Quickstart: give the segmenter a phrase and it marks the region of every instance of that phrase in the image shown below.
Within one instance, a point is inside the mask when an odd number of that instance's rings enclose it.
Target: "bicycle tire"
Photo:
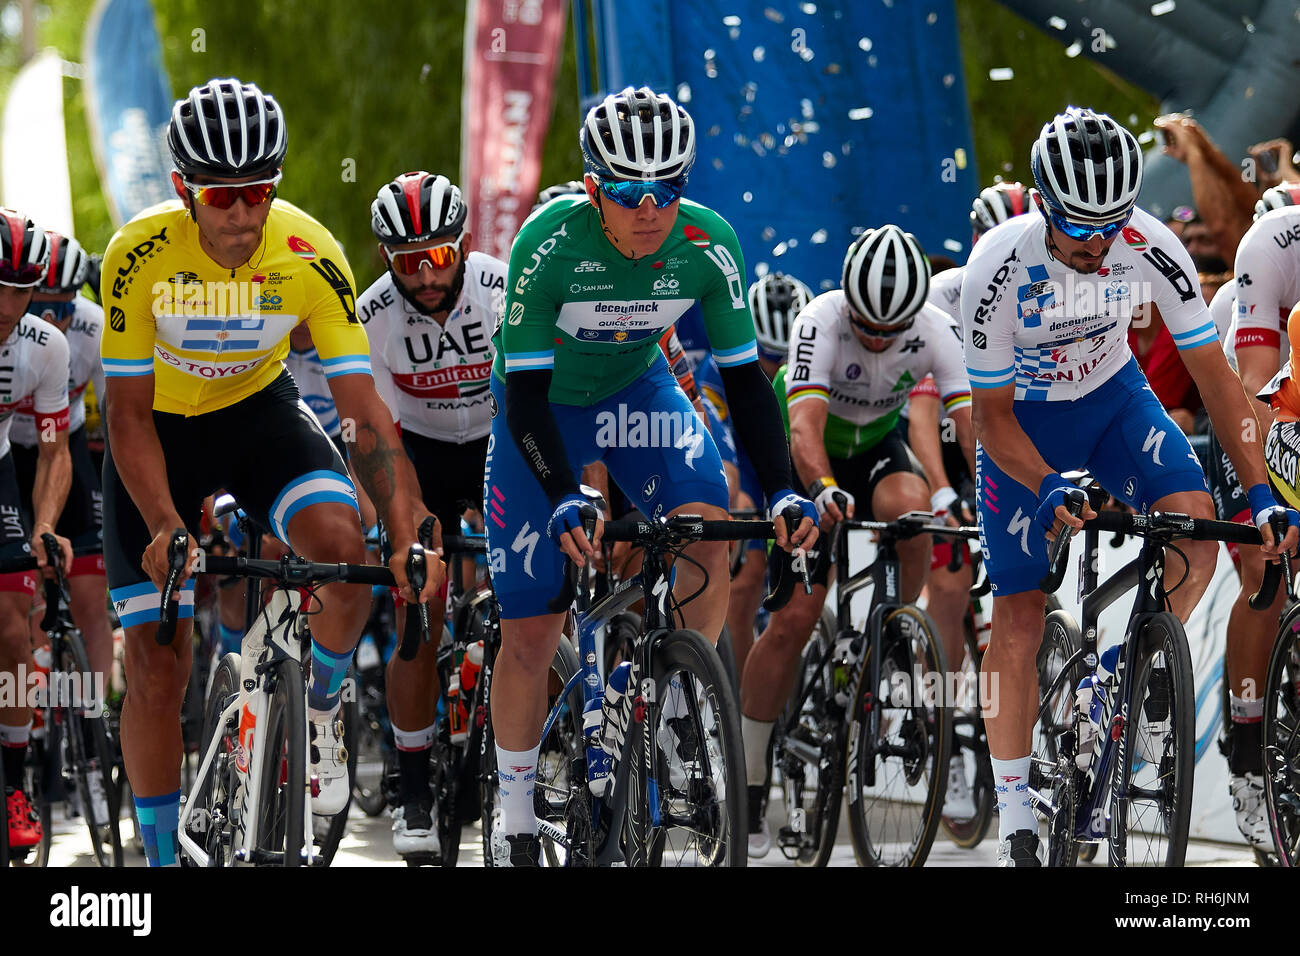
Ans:
[[[211,867],[225,867],[231,859],[233,836],[230,817],[235,772],[232,759],[235,737],[234,728],[218,726],[220,715],[239,691],[241,663],[240,655],[232,652],[224,655],[213,670],[202,726],[201,747],[204,753],[217,734],[222,734],[222,741],[214,755],[205,786],[191,791],[187,799],[193,805],[189,810],[188,836],[204,845]],[[183,865],[189,865],[189,858],[182,851],[181,860]]]
[[[882,669],[882,687],[870,687],[870,643],[865,647],[862,670],[852,696],[845,757],[850,831],[855,856],[860,866],[923,866],[938,829],[951,751],[951,709],[944,700],[915,702],[915,695],[926,683],[926,675],[947,673],[946,659],[936,628],[926,613],[915,605],[904,605],[891,612],[884,621],[880,648],[885,661],[902,659],[912,677],[912,691],[895,703],[897,683]],[[892,753],[886,754],[868,739],[870,708],[883,700],[889,704],[880,708],[881,732],[897,731],[898,740],[887,742]],[[903,784],[889,799],[882,800],[874,793],[869,793],[861,761],[871,759],[876,782],[870,789],[881,791],[880,779]],[[920,807],[920,817],[913,826],[889,827],[890,805]],[[901,845],[904,849],[894,857],[886,854],[886,847]]]
[[[545,740],[539,742],[539,755],[534,790],[534,812],[541,818],[566,827],[566,814],[573,800],[585,801],[586,808],[590,806],[585,775],[585,755],[579,765],[574,758],[583,754],[584,742],[581,726],[582,704],[581,691],[575,687],[571,693],[566,713],[559,716]],[[482,744],[480,749],[482,852],[485,866],[495,867],[492,843],[497,785],[497,769],[495,739],[491,718],[490,705],[485,710]],[[555,705],[558,692],[578,667],[577,653],[567,638],[561,637],[550,670],[547,714]],[[543,865],[585,865],[594,855],[588,840],[585,854],[570,863],[566,849],[541,836]],[[489,682],[497,648],[490,651],[485,646],[485,663],[480,675],[486,674]],[[571,780],[580,765],[583,777],[577,781]],[[582,813],[572,812],[575,822],[583,817]],[[577,839],[590,838],[590,832],[578,835]]]
[[[1190,652],[1180,620],[1168,611],[1150,616],[1142,623],[1133,675],[1133,705],[1124,729],[1125,760],[1117,765],[1119,797],[1111,799],[1108,847],[1110,865],[1179,867],[1184,864],[1188,839],[1195,758],[1195,701]],[[1134,810],[1134,795],[1149,795],[1156,813],[1142,813]],[[1156,852],[1134,852],[1150,832]],[[1122,861],[1117,853],[1120,844],[1126,848]]]
[[[1300,867],[1300,728],[1300,639],[1294,629],[1300,616],[1300,604],[1291,607],[1282,620],[1270,654],[1264,693],[1263,738],[1264,782],[1268,818],[1278,865],[1285,867]]]
[[[302,865],[307,774],[306,759],[306,716],[305,687],[301,663],[285,658],[270,671],[274,685],[264,717],[259,718],[256,733],[265,735],[259,805],[255,810],[258,815],[258,850],[275,855],[283,867],[296,867]]]
[[[652,674],[656,705],[647,712],[658,722],[649,743],[655,767],[652,778],[642,757],[646,747],[647,721],[634,722],[626,741],[622,759],[632,761],[627,774],[626,854],[628,866],[675,866],[692,859],[704,866],[747,866],[748,832],[745,770],[739,713],[727,674],[712,643],[697,631],[681,629],[660,636],[651,648]],[[670,694],[676,703],[678,724],[671,726],[662,715]]]
[[[123,867],[123,854],[120,830],[120,794],[113,778],[113,746],[102,712],[103,702],[99,701],[100,713],[88,717],[82,708],[63,705],[63,738],[72,757],[71,767],[65,763],[64,772],[74,778],[76,791],[82,802],[81,811],[90,837],[93,854],[101,867]],[[88,675],[92,673],[80,633],[74,629],[61,636],[60,660],[56,662],[58,673],[69,675]],[[97,824],[88,797],[91,773],[97,774],[104,795],[108,817],[104,824]],[[86,737],[90,738],[92,752],[87,752]]]
[[[799,867],[826,867],[832,854],[840,817],[844,784],[843,735],[844,715],[841,708],[832,708],[830,668],[817,668],[835,641],[836,622],[834,612],[828,607],[824,607],[811,635],[801,652],[795,687],[774,730],[769,760],[768,781],[773,765],[781,768],[781,791],[788,821],[796,809],[803,810],[803,792],[810,764],[787,751],[784,729],[795,716],[791,708],[808,692],[800,722],[805,732],[821,743],[821,757],[815,769],[816,779],[810,790],[813,803],[812,814],[804,814],[806,833],[812,834],[811,846],[802,838],[794,848],[793,862]]]
[[[728,627],[724,624],[720,633],[716,648],[720,660],[731,684],[733,695],[738,702],[740,698],[740,676],[737,671],[737,666],[732,639]]]
[[[1075,664],[1059,685],[1045,710],[1042,705],[1058,676],[1081,646],[1081,635],[1077,624],[1067,612],[1057,609],[1047,614],[1035,664],[1038,682],[1038,698],[1043,715],[1034,723],[1029,784],[1032,790],[1042,793],[1056,806],[1056,813],[1049,816],[1040,805],[1034,808],[1046,828],[1046,865],[1054,867],[1072,867],[1077,864],[1080,848],[1075,836],[1075,821],[1078,793],[1081,777],[1073,760],[1063,761],[1059,749],[1059,738],[1073,729],[1075,689],[1086,672],[1082,664]]]
[[[973,680],[975,690],[974,711],[969,718],[958,717],[954,710],[952,751],[954,757],[959,749],[970,753],[973,766],[967,768],[970,772],[970,788],[976,813],[969,819],[957,819],[941,814],[941,825],[951,842],[962,849],[973,849],[983,841],[991,825],[996,804],[996,796],[985,729],[980,711],[979,688],[981,669],[976,637],[967,619],[964,640],[966,656],[960,673],[967,676],[964,680]],[[960,732],[962,727],[969,727],[969,733]]]

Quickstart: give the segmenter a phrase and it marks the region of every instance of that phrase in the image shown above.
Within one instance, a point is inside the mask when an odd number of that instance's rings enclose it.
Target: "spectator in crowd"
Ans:
[[[1156,118],[1154,125],[1163,133],[1166,153],[1188,167],[1192,188],[1194,205],[1199,215],[1199,221],[1184,224],[1180,238],[1190,253],[1223,257],[1234,253],[1241,238],[1252,223],[1254,207],[1259,195],[1255,185],[1243,179],[1241,168],[1222,153],[1196,121],[1179,112]],[[1189,243],[1195,243],[1200,249],[1193,249]]]

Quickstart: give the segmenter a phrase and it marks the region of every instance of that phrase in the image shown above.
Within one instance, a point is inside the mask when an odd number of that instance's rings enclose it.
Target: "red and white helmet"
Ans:
[[[1258,220],[1269,211],[1290,206],[1300,205],[1300,182],[1284,182],[1265,190],[1255,207],[1254,219]]]
[[[86,283],[90,266],[89,257],[75,239],[53,232],[47,232],[46,236],[50,247],[46,273],[38,288],[42,293],[60,294],[77,291]]]
[[[443,237],[454,240],[463,233],[467,216],[467,210],[459,189],[444,176],[421,171],[406,172],[380,188],[371,208],[372,230],[379,241],[387,246],[430,241]]]
[[[7,208],[0,208],[0,284],[28,288],[36,286],[45,275],[49,254],[49,242],[44,231],[23,213]]]
[[[1030,211],[1033,190],[1018,182],[1007,182],[1003,181],[983,189],[972,205],[970,220],[974,236],[978,237],[1010,218]]]

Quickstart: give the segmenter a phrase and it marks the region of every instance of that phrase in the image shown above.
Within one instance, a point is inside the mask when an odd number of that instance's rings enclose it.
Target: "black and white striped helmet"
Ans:
[[[406,172],[380,188],[371,208],[372,231],[382,244],[391,245],[425,242],[444,237],[454,240],[463,233],[467,217],[467,210],[458,187],[446,177],[422,171]]]
[[[1265,190],[1255,207],[1254,219],[1258,220],[1266,213],[1275,209],[1296,205],[1300,205],[1300,183],[1294,182],[1284,182]]]
[[[198,175],[225,178],[271,176],[281,167],[287,151],[287,134],[282,111],[272,96],[264,94],[256,85],[230,78],[212,80],[207,85],[193,88],[187,98],[175,101],[166,139],[176,168],[186,178]]]
[[[842,286],[849,306],[858,316],[878,326],[892,328],[910,325],[926,301],[931,274],[929,261],[916,238],[895,225],[890,224],[865,231],[848,249],[843,263]]]
[[[766,274],[748,288],[748,302],[755,326],[755,335],[760,348],[768,352],[785,354],[788,348],[790,330],[797,315],[813,298],[811,290],[799,280],[779,272]]]
[[[579,180],[562,182],[551,185],[540,191],[536,202],[532,209],[535,210],[555,199],[563,196],[578,195],[586,195],[586,188],[583,182]]]
[[[1142,183],[1143,155],[1134,135],[1108,115],[1077,107],[1069,107],[1043,127],[1031,150],[1031,166],[1036,185],[1050,210],[1073,222],[1100,224],[1115,221],[1126,215],[1135,204]]]
[[[983,189],[972,205],[970,220],[974,235],[978,237],[1010,218],[1027,212],[1032,208],[1031,203],[1032,190],[1017,182],[1007,182],[1003,181]]]
[[[686,111],[665,94],[658,94],[646,87],[635,89],[629,87],[618,93],[609,95],[587,113],[580,135],[580,143],[586,172],[602,180],[629,180],[652,181],[673,179],[688,174],[695,159],[696,150],[694,124]]]
[[[52,232],[47,232],[46,236],[50,247],[48,263],[45,276],[38,288],[40,292],[52,294],[61,294],[78,291],[87,282],[90,266],[89,257],[75,239]]]

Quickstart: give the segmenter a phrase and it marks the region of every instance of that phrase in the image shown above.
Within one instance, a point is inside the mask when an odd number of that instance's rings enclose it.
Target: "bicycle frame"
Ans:
[[[1071,670],[1081,661],[1094,675],[1098,661],[1097,648],[1098,621],[1102,612],[1134,587],[1138,590],[1123,638],[1114,678],[1118,692],[1105,698],[1102,727],[1084,775],[1083,798],[1077,802],[1073,833],[1079,842],[1109,840],[1114,858],[1122,866],[1127,849],[1109,836],[1110,808],[1121,798],[1119,773],[1111,774],[1111,785],[1106,791],[1095,787],[1098,779],[1104,779],[1112,764],[1120,767],[1127,758],[1124,732],[1133,704],[1133,686],[1127,679],[1136,663],[1137,642],[1131,639],[1147,616],[1165,611],[1167,602],[1164,587],[1164,541],[1146,536],[1140,554],[1098,585],[1097,560],[1100,533],[1091,526],[1085,528],[1082,613],[1083,622],[1081,647],[1060,670],[1040,705],[1036,721],[1042,721],[1048,701],[1060,691]],[[1060,758],[1073,767],[1078,736],[1078,711],[1072,704],[1073,730]],[[1051,815],[1059,811],[1044,796],[1031,790],[1032,797]]]
[[[587,607],[588,572],[584,568],[579,586],[576,616],[579,669],[569,678],[542,729],[542,740],[548,735],[574,688],[581,684],[584,708],[589,701],[604,698],[605,690],[596,640],[597,632],[612,619],[646,596],[645,585],[648,581],[653,600],[646,600],[641,631],[637,638],[626,691],[614,723],[623,738],[613,760],[604,796],[592,796],[592,830],[596,852],[593,865],[608,866],[625,859],[618,837],[627,808],[629,765],[624,749],[626,730],[630,728],[636,707],[646,708],[637,718],[653,727],[657,714],[653,679],[648,679],[653,648],[659,637],[669,632],[670,614],[668,603],[669,581],[666,560],[656,549],[646,547],[641,570],[593,604]],[[640,757],[648,771],[654,767],[654,735],[646,732]],[[547,821],[538,820],[539,827],[549,838],[566,845],[567,833]],[[584,787],[591,782],[591,769],[588,765]],[[628,847],[631,854],[645,848]],[[650,803],[657,811],[657,800]]]
[[[256,719],[264,721],[269,708],[269,696],[265,687],[265,673],[285,659],[301,663],[305,619],[300,613],[301,593],[277,587],[267,606],[244,636],[241,648],[241,678],[238,692],[222,711],[216,723],[217,731],[207,745],[190,794],[198,793],[207,784],[210,773],[218,772],[215,766],[228,724],[237,723],[244,704],[250,703]],[[242,844],[231,847],[231,863],[253,862],[258,835],[262,769],[267,758],[265,733],[254,733],[248,771],[243,780],[245,788]],[[193,810],[193,801],[186,798],[181,809],[177,830],[182,851],[201,866],[213,866],[209,853],[189,836],[187,825]],[[310,790],[304,785],[301,798],[304,803],[304,847],[308,866],[316,862],[311,823]],[[311,766],[308,743],[305,766]],[[305,726],[308,714],[304,708],[301,718]],[[268,636],[266,622],[272,622]],[[219,771],[227,772],[224,763]]]

